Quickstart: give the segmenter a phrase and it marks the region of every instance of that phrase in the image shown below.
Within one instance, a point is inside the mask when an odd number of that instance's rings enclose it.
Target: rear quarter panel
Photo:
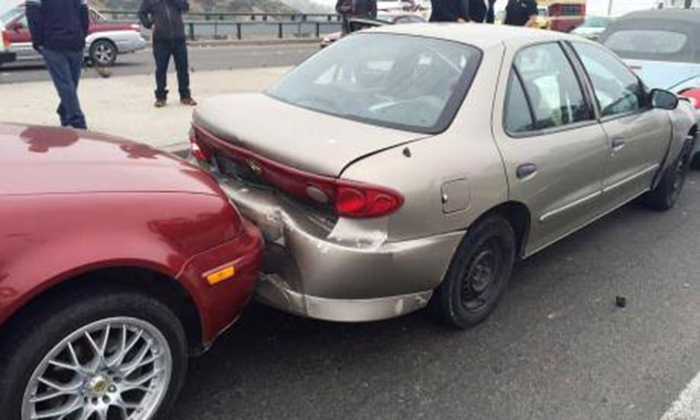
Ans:
[[[491,119],[494,97],[504,49],[499,46],[486,52],[471,88],[452,124],[444,133],[431,137],[366,158],[352,165],[342,174],[343,178],[371,183],[395,189],[405,196],[405,204],[397,213],[385,218],[389,241],[401,241],[427,237],[466,229],[478,218],[490,209],[507,200],[508,188],[501,156],[495,144],[491,128]],[[466,199],[466,205],[455,211],[447,212],[442,201],[443,186],[455,181],[464,191],[451,191]],[[410,152],[410,158],[403,151],[407,148]]]

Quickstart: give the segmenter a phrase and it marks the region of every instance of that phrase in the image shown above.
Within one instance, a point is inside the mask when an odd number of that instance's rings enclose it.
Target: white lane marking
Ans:
[[[700,372],[688,385],[680,395],[678,399],[674,402],[670,408],[660,420],[700,420]]]

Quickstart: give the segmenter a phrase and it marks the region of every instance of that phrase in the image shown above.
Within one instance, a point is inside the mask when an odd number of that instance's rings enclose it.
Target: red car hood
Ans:
[[[20,195],[101,192],[176,192],[200,194],[218,194],[219,189],[215,180],[203,172],[177,158],[144,145],[96,133],[48,127],[0,124],[0,195]]]

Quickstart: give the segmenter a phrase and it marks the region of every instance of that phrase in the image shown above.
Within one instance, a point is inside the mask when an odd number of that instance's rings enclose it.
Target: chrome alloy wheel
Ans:
[[[96,46],[94,53],[94,57],[99,65],[104,65],[109,64],[113,62],[115,53],[112,47],[104,43],[101,43]]]
[[[32,374],[25,391],[22,404],[22,420],[148,420],[156,413],[169,388],[173,366],[172,354],[167,339],[158,329],[149,323],[135,318],[121,317],[101,320],[81,328],[66,337],[47,354]]]

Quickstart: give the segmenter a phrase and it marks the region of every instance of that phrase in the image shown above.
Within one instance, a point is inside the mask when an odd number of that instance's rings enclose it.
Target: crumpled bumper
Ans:
[[[256,297],[261,302],[284,311],[323,320],[346,322],[357,322],[387,319],[410,313],[426,306],[434,290],[441,282],[464,232],[458,232],[400,242],[387,242],[388,219],[362,220],[341,219],[331,221],[271,190],[254,188],[227,177],[219,177],[221,187],[234,202],[242,214],[258,226],[266,239],[266,251],[263,274],[256,291]]]

